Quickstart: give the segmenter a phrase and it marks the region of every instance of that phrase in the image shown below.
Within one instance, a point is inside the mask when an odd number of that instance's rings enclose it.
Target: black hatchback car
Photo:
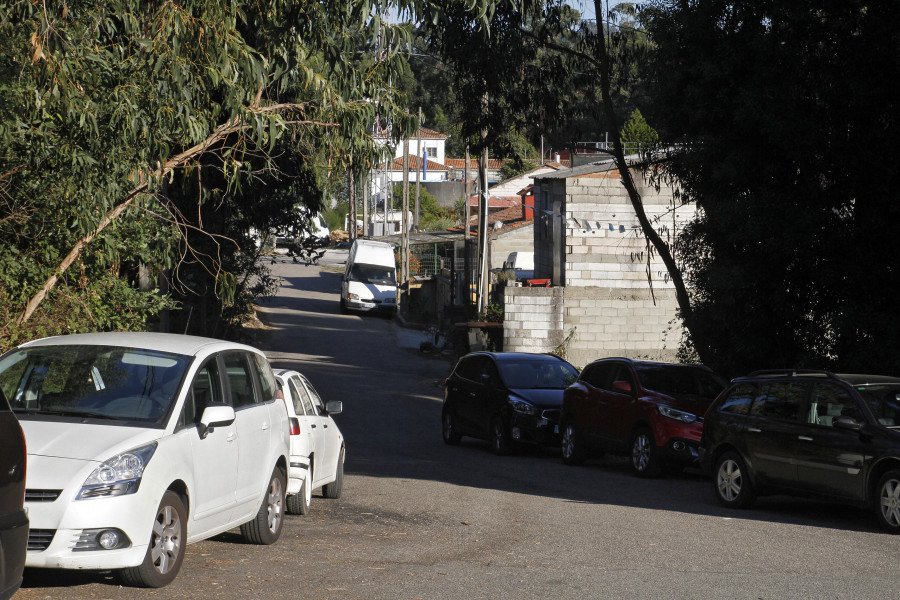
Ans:
[[[15,414],[11,411],[4,393],[0,389],[0,600],[6,600],[12,596],[20,586],[25,562],[29,523],[23,507],[25,488],[26,447],[23,433]]]
[[[892,533],[900,533],[900,378],[866,375],[839,375],[823,371],[788,371],[758,371],[734,381],[707,411],[701,445],[702,465],[713,477],[716,496],[724,506],[749,507],[758,495],[769,493],[795,493],[815,495],[873,509],[881,525]]]
[[[512,443],[555,444],[558,440],[558,423],[563,390],[577,378],[578,372],[571,364],[553,355],[541,354],[474,352],[461,357],[445,385],[445,397],[442,413],[442,430],[445,443],[454,445],[459,443],[463,435],[490,440],[495,454],[509,453]]]

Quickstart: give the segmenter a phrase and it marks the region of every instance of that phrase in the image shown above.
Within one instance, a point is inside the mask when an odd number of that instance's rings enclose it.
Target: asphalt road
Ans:
[[[440,433],[441,381],[452,367],[448,359],[421,355],[416,348],[425,335],[380,318],[338,314],[339,275],[334,270],[342,255],[331,253],[322,260],[322,267],[283,263],[272,266],[284,282],[278,297],[262,307],[271,327],[260,343],[276,367],[293,367],[305,373],[325,398],[343,400],[344,412],[336,417],[348,444],[343,498],[329,501],[314,493],[310,515],[288,517],[282,539],[271,547],[245,546],[234,531],[189,547],[181,573],[173,584],[161,590],[124,589],[110,573],[27,570],[24,587],[15,598],[272,598],[331,599],[678,598],[896,598],[900,589],[900,539],[879,532],[870,514],[848,507],[782,497],[763,498],[751,511],[728,511],[715,503],[710,482],[696,471],[651,481],[633,478],[622,458],[603,458],[579,467],[565,467],[554,450],[528,449],[508,457],[494,457],[485,443],[465,438],[459,447],[444,446]]]

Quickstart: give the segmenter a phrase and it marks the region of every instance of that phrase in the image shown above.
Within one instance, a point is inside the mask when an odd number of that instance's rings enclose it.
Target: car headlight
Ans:
[[[514,411],[522,414],[529,415],[534,415],[538,412],[535,406],[523,400],[516,398],[510,398],[510,403]]]
[[[359,298],[358,294],[352,293],[348,293],[348,296],[350,300],[358,301],[360,299]]]
[[[659,413],[667,417],[688,423],[692,423],[700,420],[698,416],[688,412],[672,408],[672,407],[660,405],[658,408]]]
[[[137,492],[145,468],[158,446],[157,441],[115,456],[104,462],[93,471],[85,481],[76,499],[85,499],[126,495]]]

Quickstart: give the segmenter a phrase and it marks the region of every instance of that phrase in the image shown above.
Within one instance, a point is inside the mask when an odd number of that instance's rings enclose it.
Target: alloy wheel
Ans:
[[[740,494],[743,482],[743,476],[739,465],[734,460],[723,460],[717,473],[716,483],[719,494],[725,500],[729,502],[734,502]]]
[[[900,481],[892,478],[885,480],[881,487],[880,496],[880,509],[885,522],[892,527],[900,527]]]
[[[160,509],[153,526],[153,532],[151,542],[151,555],[152,563],[157,572],[164,575],[169,573],[176,564],[183,547],[182,524],[177,510],[169,505],[164,505]]]

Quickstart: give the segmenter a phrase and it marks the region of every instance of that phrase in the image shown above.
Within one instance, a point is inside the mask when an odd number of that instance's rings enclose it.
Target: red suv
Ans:
[[[605,358],[593,362],[584,368],[576,382],[565,390],[560,421],[562,458],[566,464],[581,464],[590,454],[601,455],[606,452],[630,456],[633,471],[640,477],[653,477],[661,475],[666,466],[681,467],[697,462],[704,413],[727,383],[705,366],[638,361],[625,358]]]

